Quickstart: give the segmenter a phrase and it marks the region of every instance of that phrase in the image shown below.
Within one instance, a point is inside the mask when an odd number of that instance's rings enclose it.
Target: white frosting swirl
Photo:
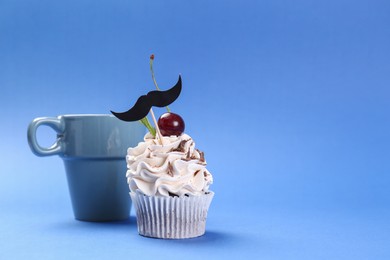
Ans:
[[[129,148],[126,158],[128,170],[126,175],[130,189],[133,193],[138,189],[148,196],[166,196],[175,195],[179,196],[186,195],[201,195],[208,191],[209,186],[213,181],[212,175],[206,168],[206,164],[202,152],[195,148],[195,144],[190,136],[184,134],[177,136],[163,137],[164,146],[160,144],[159,140],[154,138],[149,132],[144,138],[144,142],[140,142],[136,148]]]

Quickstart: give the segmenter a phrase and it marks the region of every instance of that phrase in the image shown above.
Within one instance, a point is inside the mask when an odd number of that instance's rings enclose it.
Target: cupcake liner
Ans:
[[[205,233],[206,220],[209,206],[210,206],[214,193],[210,191],[206,194],[199,196],[166,197],[160,196],[147,196],[138,190],[135,192],[130,192],[131,199],[136,210],[138,231],[140,235],[148,237],[171,239],[178,239],[198,237]]]

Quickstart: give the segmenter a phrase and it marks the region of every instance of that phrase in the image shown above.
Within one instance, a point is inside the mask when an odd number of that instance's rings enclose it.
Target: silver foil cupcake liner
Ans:
[[[131,199],[136,210],[138,231],[141,236],[168,239],[178,239],[191,238],[201,236],[205,233],[206,221],[209,206],[210,206],[214,193],[210,191],[206,194],[199,196],[166,197],[160,196],[148,196],[137,190],[136,192],[130,192]]]

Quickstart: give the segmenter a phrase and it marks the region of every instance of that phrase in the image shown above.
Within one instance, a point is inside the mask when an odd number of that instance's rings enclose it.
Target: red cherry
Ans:
[[[180,115],[173,113],[169,112],[167,113],[163,113],[158,120],[158,124],[160,131],[163,136],[169,136],[174,135],[178,136],[183,133],[185,128],[185,124],[183,120]]]

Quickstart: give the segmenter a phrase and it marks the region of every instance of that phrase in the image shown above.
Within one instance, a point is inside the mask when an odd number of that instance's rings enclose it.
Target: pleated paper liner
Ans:
[[[136,210],[138,231],[141,236],[168,239],[177,239],[192,238],[201,236],[205,233],[206,221],[209,206],[210,206],[214,193],[210,191],[206,194],[199,196],[163,197],[164,196],[147,196],[138,190],[135,192],[130,192],[131,199]]]

